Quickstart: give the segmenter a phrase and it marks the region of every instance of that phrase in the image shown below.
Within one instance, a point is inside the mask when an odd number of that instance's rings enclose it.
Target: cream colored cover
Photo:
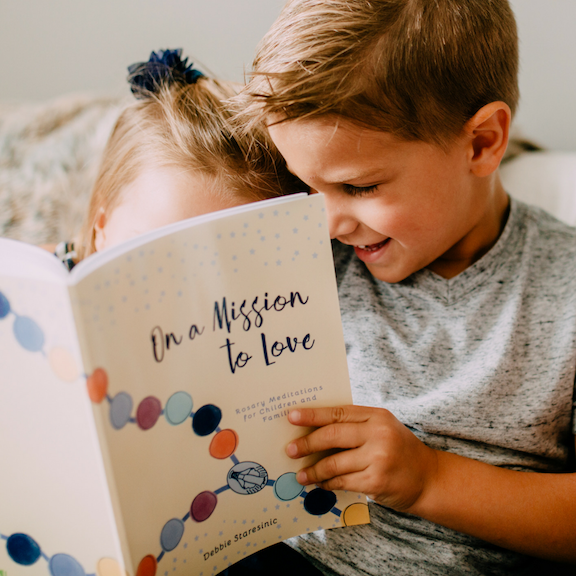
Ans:
[[[43,250],[21,243],[0,239],[0,573],[4,576],[82,576],[96,573],[100,576],[119,576],[122,563],[122,554],[90,403],[86,391],[86,379],[81,361],[66,283],[67,274],[60,262]]]
[[[296,484],[294,474],[304,463],[291,461],[283,452],[288,441],[305,432],[288,424],[287,411],[300,406],[324,406],[352,403],[332,259],[322,196],[297,196],[262,202],[173,225],[85,261],[72,273],[69,287],[88,386],[126,567],[130,574],[214,574],[255,551],[301,533],[369,521],[365,498],[357,494],[326,492]]]

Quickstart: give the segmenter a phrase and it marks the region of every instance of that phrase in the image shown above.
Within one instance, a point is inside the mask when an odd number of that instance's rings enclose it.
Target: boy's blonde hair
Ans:
[[[260,44],[254,64],[252,78],[242,96],[236,100],[243,106],[239,116],[247,130],[265,119],[278,118],[288,119],[333,114],[345,117],[358,124],[392,133],[405,140],[421,140],[446,145],[481,107],[492,101],[505,101],[514,113],[517,103],[518,41],[514,15],[507,0],[290,0]]]
[[[182,170],[206,176],[213,181],[211,187],[215,194],[241,196],[250,200],[259,200],[302,190],[301,183],[286,169],[284,161],[269,139],[265,131],[256,129],[243,134],[233,133],[229,122],[231,114],[223,101],[237,95],[236,85],[201,76],[194,84],[165,83],[125,108],[119,117],[106,146],[98,175],[93,188],[88,214],[76,245],[77,256],[82,259],[95,251],[95,225],[102,210],[107,214],[119,204],[122,189],[133,181],[145,168],[174,166]]]

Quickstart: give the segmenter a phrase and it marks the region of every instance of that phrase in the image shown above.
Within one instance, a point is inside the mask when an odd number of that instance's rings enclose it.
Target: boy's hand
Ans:
[[[345,406],[333,408],[298,409],[288,414],[292,424],[319,428],[287,445],[287,455],[297,458],[325,450],[341,448],[341,452],[324,457],[314,465],[299,472],[296,479],[302,484],[317,484],[326,489],[343,489],[361,492],[383,505],[419,516],[437,524],[465,533],[505,548],[558,561],[576,562],[576,473],[546,473],[514,471],[443,451],[436,451],[426,446],[386,409],[355,406]]]
[[[386,409],[355,406],[342,406],[333,408],[299,409],[290,412],[288,418],[291,423],[300,426],[319,427],[314,431],[290,443],[285,451],[292,458],[298,458],[322,451],[339,448],[345,450],[325,457],[312,466],[299,471],[297,475],[298,482],[305,485],[316,484],[327,490],[349,490],[362,493],[383,505],[401,511],[408,512],[434,478],[437,466],[436,452],[425,445]]]

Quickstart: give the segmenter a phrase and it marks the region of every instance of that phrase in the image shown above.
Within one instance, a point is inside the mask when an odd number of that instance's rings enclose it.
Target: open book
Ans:
[[[306,432],[287,423],[288,411],[300,406],[330,406],[352,403],[323,196],[298,195],[260,202],[172,224],[85,259],[69,274],[55,257],[39,248],[0,238],[0,543],[0,571],[11,575],[98,576],[174,574],[214,574],[258,550],[300,533],[369,522],[364,496],[298,485],[294,472],[311,461],[293,461],[284,454],[288,441]]]

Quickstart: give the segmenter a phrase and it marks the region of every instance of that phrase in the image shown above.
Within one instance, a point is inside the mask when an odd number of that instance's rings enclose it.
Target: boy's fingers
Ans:
[[[298,458],[318,452],[336,448],[343,449],[355,448],[363,444],[365,440],[362,429],[359,424],[355,423],[349,424],[333,424],[321,427],[307,435],[290,442],[286,449],[287,454],[292,458]]]
[[[374,409],[360,406],[347,405],[328,408],[303,408],[290,411],[288,418],[291,423],[295,425],[317,427],[324,426],[335,423],[364,422],[370,417],[371,413]]]
[[[362,461],[358,450],[352,450],[325,457],[313,466],[304,469],[298,472],[297,477],[297,481],[304,485],[321,483],[329,480],[348,475],[365,470],[369,464]]]
[[[346,490],[365,493],[363,486],[363,481],[362,472],[355,472],[330,479],[318,484],[325,490]]]

